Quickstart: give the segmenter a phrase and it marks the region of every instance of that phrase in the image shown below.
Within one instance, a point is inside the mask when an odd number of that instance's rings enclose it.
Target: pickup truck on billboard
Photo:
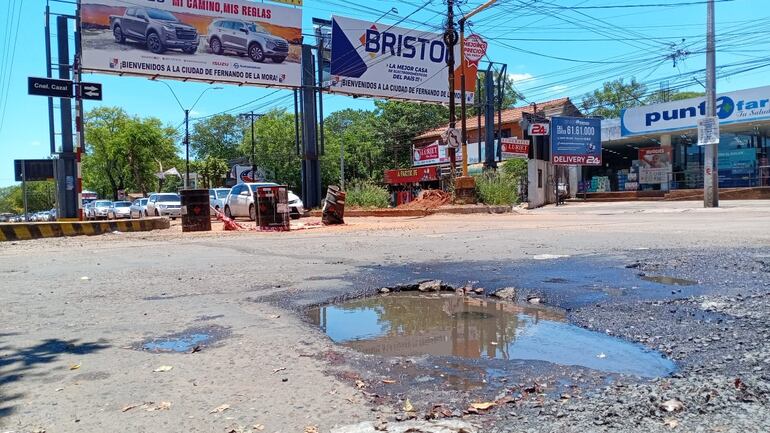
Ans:
[[[268,57],[275,63],[281,63],[287,58],[289,51],[289,45],[286,39],[273,35],[256,23],[238,20],[220,19],[212,22],[208,29],[208,43],[213,54],[222,55],[226,50],[240,54],[247,54],[253,61],[261,63]]]
[[[127,39],[145,43],[148,49],[154,53],[159,54],[164,52],[168,49],[179,49],[188,54],[193,54],[197,51],[199,43],[199,36],[197,30],[192,26],[181,22],[170,12],[153,8],[129,7],[122,16],[113,15],[109,17],[111,31],[116,42],[123,44]]]

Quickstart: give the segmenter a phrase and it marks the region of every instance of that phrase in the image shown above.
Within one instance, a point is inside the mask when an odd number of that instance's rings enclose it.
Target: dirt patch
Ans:
[[[403,205],[398,206],[398,209],[436,209],[444,205],[451,203],[453,197],[449,193],[439,190],[424,190],[418,195],[417,199]]]

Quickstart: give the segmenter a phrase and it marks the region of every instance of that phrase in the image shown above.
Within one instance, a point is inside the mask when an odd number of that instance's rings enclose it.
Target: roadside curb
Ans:
[[[113,232],[129,232],[150,231],[158,229],[170,229],[170,221],[166,218],[149,218],[138,220],[104,221],[90,222],[52,222],[30,223],[8,223],[0,224],[0,241],[10,241],[69,236],[96,235]]]
[[[453,207],[444,207],[433,209],[401,209],[397,208],[377,209],[345,209],[344,217],[412,217],[427,216],[437,214],[499,214],[512,212],[512,207],[508,206],[457,206]],[[310,212],[311,217],[322,217],[322,210],[315,210]]]

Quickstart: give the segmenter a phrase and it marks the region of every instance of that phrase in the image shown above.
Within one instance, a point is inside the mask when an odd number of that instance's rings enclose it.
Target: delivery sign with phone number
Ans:
[[[551,121],[551,146],[552,164],[557,165],[581,165],[598,166],[602,164],[601,130],[601,120],[595,118],[553,117]]]

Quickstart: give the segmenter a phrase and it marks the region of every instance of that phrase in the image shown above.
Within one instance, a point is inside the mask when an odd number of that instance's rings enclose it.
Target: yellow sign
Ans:
[[[303,0],[273,0],[271,1],[281,3],[299,6],[302,6],[303,4]]]

